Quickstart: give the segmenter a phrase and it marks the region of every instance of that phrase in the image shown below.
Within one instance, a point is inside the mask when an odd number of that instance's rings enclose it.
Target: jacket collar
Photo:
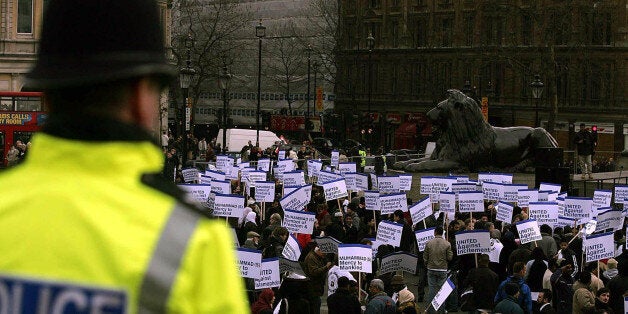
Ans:
[[[76,117],[64,114],[51,114],[48,117],[42,131],[53,136],[68,139],[94,142],[113,141],[129,141],[133,142],[146,141],[150,141],[158,145],[158,141],[142,128],[136,125],[126,123],[109,118],[88,116],[78,118]]]

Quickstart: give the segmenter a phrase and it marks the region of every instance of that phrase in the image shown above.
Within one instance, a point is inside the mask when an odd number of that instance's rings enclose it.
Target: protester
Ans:
[[[572,275],[574,267],[572,261],[568,259],[561,261],[560,266],[551,277],[553,296],[556,313],[561,314],[568,314],[572,312],[573,296],[573,291],[572,287],[574,283]]]
[[[162,20],[165,15],[152,0],[122,1],[49,0],[45,7],[35,67],[25,76],[25,89],[43,91],[48,115],[41,132],[34,134],[28,155],[21,165],[0,175],[3,196],[0,200],[0,252],[0,278],[3,288],[8,281],[14,288],[27,286],[30,296],[21,303],[32,311],[55,311],[54,305],[62,307],[60,311],[131,313],[244,313],[248,311],[244,287],[235,260],[232,234],[223,221],[211,219],[205,211],[185,201],[183,192],[161,177],[164,159],[155,123],[159,115],[159,101],[164,89],[177,72],[166,58]],[[3,302],[3,312],[23,312],[18,304],[9,305]]]
[[[420,313],[418,306],[415,301],[413,293],[406,289],[404,289],[399,291],[399,296],[396,304],[397,308],[396,312],[406,314],[416,314]]]
[[[598,310],[604,310],[610,313],[612,313],[613,312],[611,308],[609,303],[610,297],[610,291],[609,289],[604,287],[598,290],[596,296],[595,305],[595,309]]]
[[[350,279],[345,276],[338,278],[337,284],[338,282],[337,290],[327,298],[328,314],[361,314],[361,307],[360,303],[355,295],[351,294],[350,289]]]
[[[530,288],[534,292],[539,292],[543,287],[543,278],[548,268],[548,262],[544,259],[546,259],[544,252],[541,247],[535,247],[532,251],[531,255],[532,259],[526,263],[526,269],[528,270],[525,275],[526,282]],[[550,240],[554,243],[553,239]]]
[[[373,279],[370,283],[369,288],[370,296],[364,314],[392,314],[396,313],[396,306],[394,301],[388,296],[384,290],[384,284],[382,280],[378,279]]]
[[[555,312],[551,304],[552,298],[552,293],[549,289],[544,289],[539,292],[538,296],[533,305],[533,314],[554,314]]]
[[[581,123],[579,131],[575,134],[574,141],[577,147],[578,155],[578,160],[580,164],[582,173],[581,179],[585,179],[587,174],[589,179],[593,179],[592,172],[592,162],[591,157],[597,144],[592,133],[586,127],[585,123]]]
[[[310,314],[320,313],[321,297],[324,293],[324,288],[327,276],[327,273],[332,266],[332,263],[326,260],[325,255],[317,245],[306,257],[302,265],[304,272],[309,279],[308,286],[308,299],[310,307]]]
[[[447,279],[447,272],[448,262],[452,259],[453,255],[451,248],[451,244],[443,238],[443,230],[442,226],[437,226],[434,231],[435,238],[432,239],[427,242],[423,254],[423,259],[426,265],[428,282],[428,293],[426,301],[430,304],[437,292]]]
[[[609,259],[608,259],[606,264],[607,268],[602,274],[601,279],[603,280],[604,284],[608,284],[609,281],[618,275],[618,271],[617,266],[618,265],[617,261],[613,258]]]
[[[524,278],[526,271],[524,263],[520,262],[516,262],[513,266],[513,275],[509,277],[501,283],[494,298],[494,302],[497,303],[506,298],[510,295],[504,288],[507,284],[513,283],[517,286],[519,290],[517,300],[518,305],[523,309],[524,313],[532,313],[532,303],[531,294],[529,286],[525,283]],[[495,312],[497,312],[497,308],[496,306]]]
[[[267,288],[263,289],[258,298],[252,305],[251,310],[252,314],[273,314],[273,305],[275,297],[272,289]]]
[[[595,295],[591,292],[590,288],[591,280],[591,273],[587,270],[580,272],[579,277],[577,281],[573,286],[574,292],[572,305],[574,306],[572,308],[574,314],[581,314],[589,312],[595,308]]]
[[[497,292],[497,290],[499,283],[497,274],[488,268],[490,260],[488,255],[484,254],[481,254],[478,259],[478,268],[471,269],[463,284],[465,288],[470,286],[473,288],[473,292],[471,306],[480,309],[485,309],[490,310],[494,308],[494,297]]]
[[[608,284],[608,288],[610,292],[610,296],[609,303],[612,308],[614,313],[622,313],[624,304],[624,295],[628,289],[628,260],[624,258],[625,259],[619,259],[620,255],[618,258],[618,275],[611,279]]]
[[[521,307],[518,301],[520,297],[520,293],[519,286],[515,283],[509,282],[504,285],[504,291],[505,297],[495,306],[494,313],[509,314],[522,314],[526,313]]]

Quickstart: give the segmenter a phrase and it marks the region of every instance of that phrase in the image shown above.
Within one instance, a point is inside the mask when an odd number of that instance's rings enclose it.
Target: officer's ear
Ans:
[[[131,89],[131,93],[129,101],[129,111],[132,122],[149,131],[157,130],[159,123],[159,103],[161,87],[158,81],[148,77],[143,77],[132,83]]]

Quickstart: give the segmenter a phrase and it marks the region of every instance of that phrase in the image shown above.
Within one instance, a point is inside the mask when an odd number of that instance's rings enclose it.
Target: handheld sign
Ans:
[[[338,168],[339,169],[341,174],[352,173],[356,173],[357,171],[357,167],[355,162],[341,162],[343,163],[339,163]]]
[[[608,190],[596,190],[594,191],[592,207],[595,209],[603,207],[611,207],[612,195],[612,191]]]
[[[281,173],[290,172],[295,170],[295,165],[293,160],[291,159],[279,159],[277,162],[277,166],[273,169],[275,169],[275,173]]]
[[[490,252],[490,232],[487,230],[471,230],[459,232],[455,235],[457,255],[472,254],[474,253],[487,254]]]
[[[500,200],[501,201],[509,202],[513,203],[518,202],[518,195],[520,190],[523,190],[528,188],[528,186],[523,184],[504,184],[503,187],[503,194]]]
[[[382,258],[380,268],[379,270],[380,274],[384,274],[392,272],[403,271],[413,274],[415,274],[418,257],[409,253],[403,252],[396,252],[385,256]]]
[[[256,279],[260,278],[261,267],[262,263],[262,255],[261,251],[243,248],[239,248],[236,250],[238,261],[238,266],[240,270],[241,276],[247,278]]]
[[[524,220],[516,223],[516,227],[519,234],[521,244],[525,244],[530,242],[542,240],[542,236],[537,222],[536,220],[528,219],[529,220]]]
[[[282,252],[282,257],[288,259],[288,260],[297,261],[299,260],[301,254],[301,250],[298,242],[296,238],[292,235],[288,237],[288,238]]]
[[[424,195],[428,195],[433,194],[432,187],[433,189],[433,182],[435,181],[435,177],[431,176],[423,176],[422,178],[421,176],[420,187],[420,194]]]
[[[270,258],[268,259],[263,259],[262,262],[259,279],[254,280],[256,290],[262,289],[269,288],[279,287],[281,284],[281,280],[279,264],[279,258]]]
[[[273,202],[275,197],[275,182],[269,181],[263,181],[265,182],[259,181],[261,182],[256,182],[255,194],[255,198],[256,202]]]
[[[435,228],[436,227],[431,227],[433,228],[429,228],[415,231],[415,236],[417,243],[417,247],[419,252],[423,252],[428,241],[434,238],[435,238],[434,232]]]
[[[331,153],[331,165],[336,168],[338,168],[339,162],[339,151],[335,150],[334,149]]]
[[[322,168],[322,161],[318,160],[311,159],[307,161],[307,171],[308,171],[307,175],[310,177],[318,177],[318,173]]]
[[[228,174],[231,170],[231,168],[233,164],[233,159],[231,158],[227,155],[217,155],[216,158],[216,169],[221,172]]]
[[[358,191],[367,191],[368,189],[368,175],[361,173],[356,173],[355,178],[355,190]]]
[[[325,237],[316,237],[315,240],[320,249],[323,253],[330,253],[337,254],[338,252],[338,247],[341,242],[332,237],[327,236]]]
[[[400,180],[399,176],[378,176],[378,189],[381,194],[386,194],[399,193],[400,191]]]
[[[344,178],[340,175],[332,172],[321,170],[318,173],[318,182],[317,180],[318,185],[322,185],[325,183],[342,179]]]
[[[214,198],[214,216],[225,217],[242,217],[244,209],[244,204],[245,200],[244,196],[236,195],[216,194]]]
[[[344,179],[339,179],[323,183],[323,188],[326,202],[327,201],[333,200],[348,196],[347,190]]]
[[[620,229],[622,225],[624,218],[621,210],[612,210],[608,207],[607,210],[597,215],[597,219],[596,232],[611,229],[614,231]]]
[[[199,173],[198,169],[194,168],[190,168],[188,169],[184,169],[182,170],[182,174],[184,178],[184,182],[188,183],[189,182],[193,182],[197,181],[199,177]]]
[[[436,311],[444,304],[447,298],[455,288],[455,286],[452,281],[448,278],[447,279],[443,285],[436,294],[433,299],[431,303],[431,305],[435,310]]]
[[[400,191],[410,191],[412,186],[412,175],[410,174],[400,174],[399,177],[399,185]]]
[[[211,187],[209,185],[199,184],[194,184],[190,185],[186,184],[179,184],[178,187],[187,192],[187,194],[193,201],[198,203],[203,207],[208,208],[207,200],[211,191]]]
[[[432,209],[430,200],[428,195],[418,202],[410,206],[409,210],[412,218],[413,225],[418,223],[426,218],[432,214]]]
[[[528,207],[531,201],[532,202],[537,202],[538,200],[538,190],[534,189],[522,189],[518,191],[518,195],[517,202],[520,207]]]
[[[382,214],[389,214],[393,213],[397,210],[408,211],[407,204],[407,198],[406,193],[398,193],[394,194],[381,195],[379,196],[380,210]]]
[[[458,196],[459,200],[459,212],[484,212],[484,198],[482,192],[460,192]]]
[[[497,206],[496,219],[497,220],[501,221],[507,224],[509,224],[512,222],[512,218],[514,209],[514,205],[509,203],[504,202],[500,202]]]
[[[328,293],[328,297],[337,291],[338,282],[337,282],[340,277],[345,277],[352,281],[357,282],[351,272],[346,271],[342,270],[338,266],[334,265],[331,269],[329,269],[327,278],[328,288],[327,286]]]
[[[513,180],[513,174],[495,173],[478,173],[478,182],[483,182],[481,183],[489,182],[500,183],[511,184]]]
[[[484,199],[489,200],[500,200],[502,197],[504,185],[502,183],[492,182],[483,182],[482,188]]]
[[[283,210],[289,210],[302,211],[306,207],[309,202],[310,195],[308,195],[307,190],[305,185],[291,192],[282,198],[280,200],[280,204]]]
[[[283,182],[285,186],[300,186],[305,185],[305,181],[304,172],[302,171],[292,171],[288,172],[284,172],[283,175]]]
[[[280,150],[278,153],[278,160],[281,160],[286,158],[286,151],[284,150]]]
[[[440,193],[439,202],[439,209],[444,212],[449,213],[455,213],[456,207],[456,193],[452,192],[442,192]]]
[[[628,199],[628,185],[616,185],[614,191],[614,202],[618,204],[626,204],[626,200]]]
[[[225,174],[221,172],[217,171],[209,170],[205,170],[205,176],[209,177],[213,180],[215,180],[224,181],[226,178]]]
[[[536,220],[538,225],[546,224],[550,226],[555,225],[558,221],[558,202],[531,202],[529,205],[529,219]]]
[[[270,171],[271,166],[271,160],[268,158],[262,158],[257,161],[257,170],[260,170],[267,173],[268,172]]]
[[[588,236],[584,239],[583,244],[583,248],[586,252],[586,263],[594,261],[598,261],[602,259],[608,259],[614,257],[614,247],[613,232],[601,234]]]
[[[231,194],[231,185],[229,181],[225,180],[212,180],[211,187],[211,192],[217,194]]]
[[[539,186],[539,190],[542,191],[550,191],[558,193],[562,192],[561,191],[562,186],[560,184],[550,183],[541,182]]]
[[[353,244],[340,244],[338,247],[338,265],[341,270],[355,272],[372,273],[372,249],[369,245]]]
[[[316,220],[316,214],[312,212],[300,211],[288,210],[284,210],[284,217],[283,226],[287,228],[290,233],[294,233],[311,234],[314,229],[314,224]]]
[[[267,179],[267,172],[258,170],[253,170],[255,171],[250,171],[248,174],[248,181],[251,182],[266,181]]]
[[[379,201],[380,196],[378,191],[364,191],[365,202],[365,206],[366,210],[370,210],[374,211],[376,210],[380,210],[380,199]]]
[[[306,276],[305,273],[301,267],[300,263],[297,261],[291,261],[281,257],[279,259],[279,263],[280,273],[287,273],[285,272],[294,273],[302,276]]]
[[[565,197],[564,214],[565,218],[566,217],[578,219],[578,222],[583,223],[592,219],[592,199],[584,197]]]
[[[389,221],[381,221],[378,225],[376,237],[376,241],[382,244],[388,244],[394,247],[400,247],[401,238],[403,227],[404,225]]]

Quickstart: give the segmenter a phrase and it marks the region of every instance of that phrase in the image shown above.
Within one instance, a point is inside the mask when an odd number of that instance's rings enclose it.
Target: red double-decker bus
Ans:
[[[41,127],[46,118],[46,114],[43,99],[43,94],[40,92],[0,92],[0,149],[2,153],[3,160],[2,165],[6,167],[8,162],[7,158],[7,154],[13,145],[19,140],[24,143],[28,143],[33,133],[41,129]]]

